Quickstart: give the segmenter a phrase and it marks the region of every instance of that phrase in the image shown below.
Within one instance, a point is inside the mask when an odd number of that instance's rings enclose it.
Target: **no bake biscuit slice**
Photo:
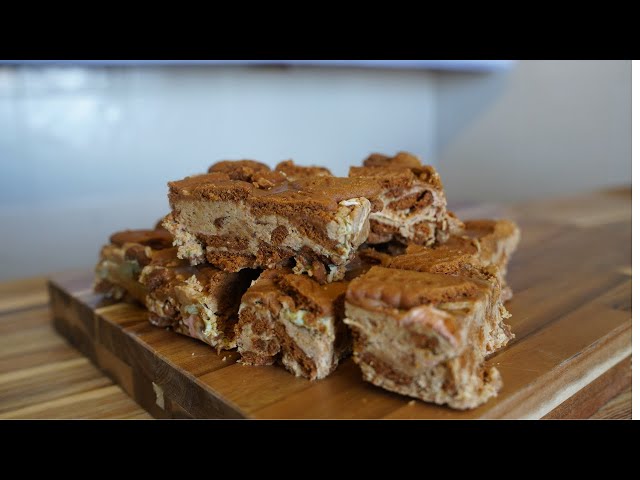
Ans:
[[[406,247],[404,259],[397,258],[394,268],[407,268],[412,269],[410,265],[425,265],[431,260],[446,256],[451,257],[457,255],[462,261],[464,256],[483,267],[494,269],[502,288],[502,301],[506,301],[512,298],[513,294],[506,280],[508,263],[516,249],[520,239],[520,230],[514,222],[504,219],[497,220],[483,219],[475,219],[462,222],[446,243],[429,248],[411,244]]]
[[[372,244],[384,243],[394,240],[404,243],[414,243],[424,245],[431,245],[437,242],[444,242],[448,239],[449,219],[447,214],[445,193],[439,175],[432,166],[422,164],[418,158],[406,152],[400,152],[394,158],[379,154],[373,154],[363,161],[363,167],[351,167],[349,176],[353,178],[368,178],[379,183],[381,187],[380,201],[382,205],[379,211],[370,214],[371,231],[367,241]]]
[[[484,333],[483,337],[485,342],[483,349],[486,355],[492,354],[506,345],[514,336],[505,320],[511,316],[503,304],[504,292],[504,286],[494,265],[483,265],[471,248],[465,250],[449,244],[434,248],[409,245],[404,254],[386,259],[383,263],[386,267],[397,269],[474,278],[481,280],[492,289],[490,301],[492,308],[488,310],[483,325]]]
[[[270,365],[277,362],[281,363],[292,373],[312,380],[324,378],[336,368],[340,360],[350,352],[350,340],[347,326],[342,322],[344,315],[344,297],[348,281],[339,281],[322,285],[310,277],[297,275],[288,269],[265,270],[243,296],[239,311],[240,320],[236,326],[237,349],[241,356],[241,363],[248,365]]]
[[[224,272],[210,265],[191,266],[185,260],[176,260],[177,248],[159,252],[151,263],[142,270],[139,281],[147,289],[146,306],[150,313],[149,321],[156,326],[169,327],[176,332],[202,341],[219,350],[236,348],[235,329],[238,318],[238,310],[241,298],[257,275],[256,271],[246,270],[239,272]]]
[[[375,249],[366,246],[362,248],[361,254],[375,259],[378,264],[395,268],[429,271],[433,273],[446,273],[446,269],[456,265],[460,265],[471,262],[481,267],[492,270],[500,282],[502,290],[502,302],[512,299],[512,292],[506,281],[506,276],[508,263],[519,242],[520,236],[520,230],[514,222],[507,220],[474,219],[465,222],[457,221],[457,227],[451,234],[447,242],[428,247],[409,243],[403,250],[389,248],[395,244],[378,245]]]
[[[320,282],[329,282],[343,278],[346,266],[369,234],[369,212],[377,208],[378,184],[366,178],[307,177],[290,180],[273,177],[271,171],[267,176],[251,173],[250,181],[231,179],[228,172],[216,172],[190,177],[169,184],[169,198],[172,210],[163,225],[174,235],[179,257],[187,259],[195,266],[206,261],[223,270],[233,272],[246,268],[264,268],[269,269],[294,265],[294,272],[310,275]]]
[[[344,295],[349,281],[364,273],[374,264],[369,258],[359,255],[349,263],[345,279],[327,284],[321,284],[311,277],[294,274],[291,269],[278,269],[264,271],[243,296],[240,308],[240,319],[236,327],[238,351],[241,355],[241,363],[248,365],[270,365],[277,362],[282,364],[293,374],[314,380],[326,377],[351,350],[351,340],[347,326],[343,323],[344,313]]]
[[[463,222],[463,229],[451,238],[451,242],[474,252],[482,266],[494,265],[503,288],[503,302],[511,299],[513,294],[506,280],[508,264],[519,243],[521,235],[519,227],[512,221],[504,219],[497,220],[483,219],[474,219]]]
[[[514,337],[509,325],[504,322],[510,315],[503,303],[511,294],[511,290],[505,283],[502,265],[493,263],[507,252],[512,252],[513,234],[503,237],[494,233],[499,231],[510,232],[517,232],[517,228],[512,222],[483,220],[470,222],[474,227],[473,236],[452,236],[446,243],[431,247],[427,247],[409,244],[403,253],[395,255],[370,248],[361,249],[360,256],[365,257],[383,267],[431,273],[472,277],[484,280],[492,286],[492,303],[496,307],[486,318],[484,323],[486,344],[485,349],[487,355],[493,353],[503,347]]]
[[[150,230],[128,230],[114,233],[110,238],[109,244],[102,247],[99,260],[95,268],[94,290],[116,300],[123,300],[145,304],[146,290],[138,281],[143,268],[151,262],[154,251],[171,248],[173,237],[163,228]]]
[[[500,373],[494,368],[487,368],[484,361],[488,341],[485,318],[498,314],[497,297],[492,281],[477,276],[448,275],[374,266],[365,274],[352,281],[347,290],[345,305],[345,322],[350,326],[354,340],[353,346],[354,360],[360,367],[365,380],[391,391],[459,409],[473,408],[495,396],[501,387]]]
[[[177,332],[200,340],[220,350],[236,347],[234,329],[241,297],[257,274],[249,270],[236,273],[223,272],[209,265],[191,266],[188,261],[177,259],[177,248],[171,246],[173,239],[166,230],[138,230],[119,232],[111,236],[111,243],[103,247],[100,260],[96,268],[96,291],[104,293],[112,298],[135,302],[145,306],[149,312],[149,321],[156,326],[169,327]]]

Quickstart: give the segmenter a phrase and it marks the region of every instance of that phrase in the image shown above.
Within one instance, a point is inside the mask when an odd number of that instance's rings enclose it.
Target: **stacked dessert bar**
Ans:
[[[145,306],[149,312],[149,321],[154,325],[171,328],[177,332],[200,340],[219,350],[235,348],[236,340],[234,329],[237,322],[237,314],[242,296],[256,275],[254,271],[227,272],[208,265],[191,266],[189,262],[178,258],[176,248],[172,246],[173,238],[163,227],[150,230],[139,230],[119,232],[111,236],[110,243],[102,248],[96,271],[95,290],[115,299],[134,301]]]
[[[463,222],[448,210],[442,183],[436,171],[404,151],[392,157],[373,153],[359,166],[351,167],[348,177],[335,177],[325,167],[305,167],[284,160],[273,169],[253,160],[223,161],[210,166],[208,172],[168,183],[171,211],[155,229],[117,232],[103,248],[96,270],[96,289],[113,298],[138,302],[147,308],[151,323],[203,341],[219,350],[238,349],[243,365],[281,364],[292,373],[313,380],[329,376],[343,359],[351,355],[366,381],[394,392],[459,409],[474,408],[496,395],[502,384],[498,370],[485,366],[486,357],[506,345],[513,336],[504,320],[510,316],[503,303],[513,295],[506,282],[506,266],[520,239],[517,225],[507,220],[471,220]]]

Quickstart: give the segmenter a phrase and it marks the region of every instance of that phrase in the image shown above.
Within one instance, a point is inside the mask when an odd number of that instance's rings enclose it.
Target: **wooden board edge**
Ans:
[[[600,408],[631,385],[632,358],[630,355],[608,370],[595,380],[586,386],[550,412],[545,415],[542,419],[581,419],[588,418],[595,414]]]
[[[564,362],[559,368],[540,377],[534,382],[495,408],[485,413],[481,418],[528,419],[540,419],[557,408],[619,363],[631,355],[631,319],[578,354]],[[543,390],[549,393],[542,404],[536,400],[541,395],[531,395],[534,390]]]
[[[48,279],[47,286],[52,322],[55,330],[68,340],[68,342],[94,363],[96,363],[96,354],[94,346],[94,340],[95,324],[93,318],[93,311],[86,306],[81,304],[62,287],[57,284],[54,280]]]
[[[141,387],[149,383],[127,364],[123,362],[106,349],[95,343],[95,317],[93,311],[87,306],[82,304],[53,279],[48,279],[47,286],[49,294],[51,316],[54,329],[74,347],[84,355],[109,378],[117,384],[142,408],[156,418],[167,418],[166,414],[157,406],[155,393],[145,395],[145,389]]]
[[[177,405],[185,412],[195,418],[211,418],[240,419],[248,417],[240,409],[219,397],[196,377],[184,370],[181,377],[177,375],[166,375],[161,372],[169,372],[180,368],[163,357],[157,355],[155,351],[133,333],[120,330],[121,334],[128,337],[128,341],[136,343],[138,352],[145,352],[138,356],[138,366],[145,376],[151,379],[156,391],[161,390],[165,398],[171,400],[172,404]],[[185,391],[189,386],[197,392],[195,398],[189,399],[190,409],[177,398],[179,392]],[[153,366],[156,361],[162,365],[158,368]],[[212,417],[211,412],[215,412],[216,416]],[[190,381],[191,385],[185,385]]]
[[[47,283],[52,321],[55,330],[119,386],[139,405],[156,418],[194,418],[194,410],[185,408],[171,392],[179,392],[185,388],[175,377],[165,375],[154,375],[154,371],[167,371],[176,368],[165,359],[156,355],[148,346],[133,334],[116,327],[96,313],[87,305],[83,304],[54,279],[49,279]],[[194,377],[190,379],[201,394],[197,398],[212,404],[220,418],[246,418],[242,413],[217,397]],[[120,342],[129,353],[135,350],[143,352],[141,361],[141,355],[119,355],[101,342],[98,333],[104,332],[105,327],[118,337]],[[196,418],[212,418],[205,415],[204,411],[212,411],[203,406],[196,409]],[[130,358],[136,358],[144,363],[139,365],[130,363]],[[159,362],[164,368],[153,368]]]

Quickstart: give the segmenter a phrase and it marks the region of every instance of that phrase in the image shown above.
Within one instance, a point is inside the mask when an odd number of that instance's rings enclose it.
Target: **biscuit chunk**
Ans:
[[[350,340],[347,326],[343,323],[344,311],[344,296],[349,282],[340,281],[322,285],[310,277],[293,274],[288,268],[264,271],[243,296],[239,311],[240,320],[236,326],[237,349],[241,356],[241,363],[249,365],[269,365],[279,361],[292,373],[312,380],[324,378],[336,368],[340,360],[350,352]]]
[[[502,290],[502,301],[506,301],[512,298],[512,292],[506,281],[506,275],[508,263],[518,244],[520,237],[520,230],[514,222],[507,220],[483,220],[460,221],[460,228],[452,233],[447,242],[430,247],[410,244],[400,252],[393,252],[389,247],[384,251],[380,249],[376,250],[369,248],[363,249],[361,254],[376,260],[379,265],[400,269],[424,271],[436,273],[458,272],[461,265],[469,263],[492,270],[500,282]]]
[[[382,205],[379,211],[372,212],[370,216],[371,231],[367,241],[372,244],[385,243],[394,240],[404,243],[413,243],[423,245],[432,245],[437,242],[441,243],[447,241],[449,228],[449,218],[447,214],[445,193],[439,175],[432,166],[422,164],[418,158],[405,152],[400,152],[394,158],[379,154],[373,154],[363,161],[363,167],[350,167],[349,177],[353,178],[367,178],[378,183],[382,187],[379,200]]]
[[[508,264],[519,243],[521,234],[518,226],[514,222],[504,219],[498,220],[478,219],[463,221],[464,229],[451,238],[453,243],[474,252],[482,266],[495,265],[503,290],[503,302],[511,299],[513,294],[506,280]]]
[[[305,166],[297,165],[291,160],[281,161],[276,167],[275,171],[283,173],[289,180],[295,180],[299,178],[319,176],[333,176],[330,170],[324,167],[316,166]]]

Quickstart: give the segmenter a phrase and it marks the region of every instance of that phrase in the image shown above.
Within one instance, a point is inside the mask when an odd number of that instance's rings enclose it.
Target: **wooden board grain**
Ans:
[[[509,280],[516,296],[507,306],[513,315],[510,322],[517,338],[489,360],[502,374],[504,386],[499,396],[475,410],[461,412],[425,403],[382,390],[361,380],[359,369],[348,359],[329,378],[314,382],[294,377],[278,366],[250,367],[236,364],[237,354],[232,352],[217,354],[207,346],[196,341],[150,325],[143,309],[131,305],[106,302],[91,291],[92,272],[79,272],[56,276],[48,282],[55,327],[112,378],[143,407],[156,417],[271,418],[580,418],[594,414],[603,403],[630,386],[631,322],[631,223],[618,209],[613,216],[600,212],[580,215],[580,221],[559,223],[553,210],[550,220],[529,206],[507,210],[505,214],[521,224],[523,239],[509,270]],[[563,215],[570,215],[569,208],[579,208],[579,203],[567,201],[563,206]],[[613,209],[611,202],[605,202],[604,209]]]
[[[43,418],[94,418],[98,419],[119,418],[151,418],[133,400],[63,338],[56,334],[52,326],[45,277],[0,283],[0,419]]]

